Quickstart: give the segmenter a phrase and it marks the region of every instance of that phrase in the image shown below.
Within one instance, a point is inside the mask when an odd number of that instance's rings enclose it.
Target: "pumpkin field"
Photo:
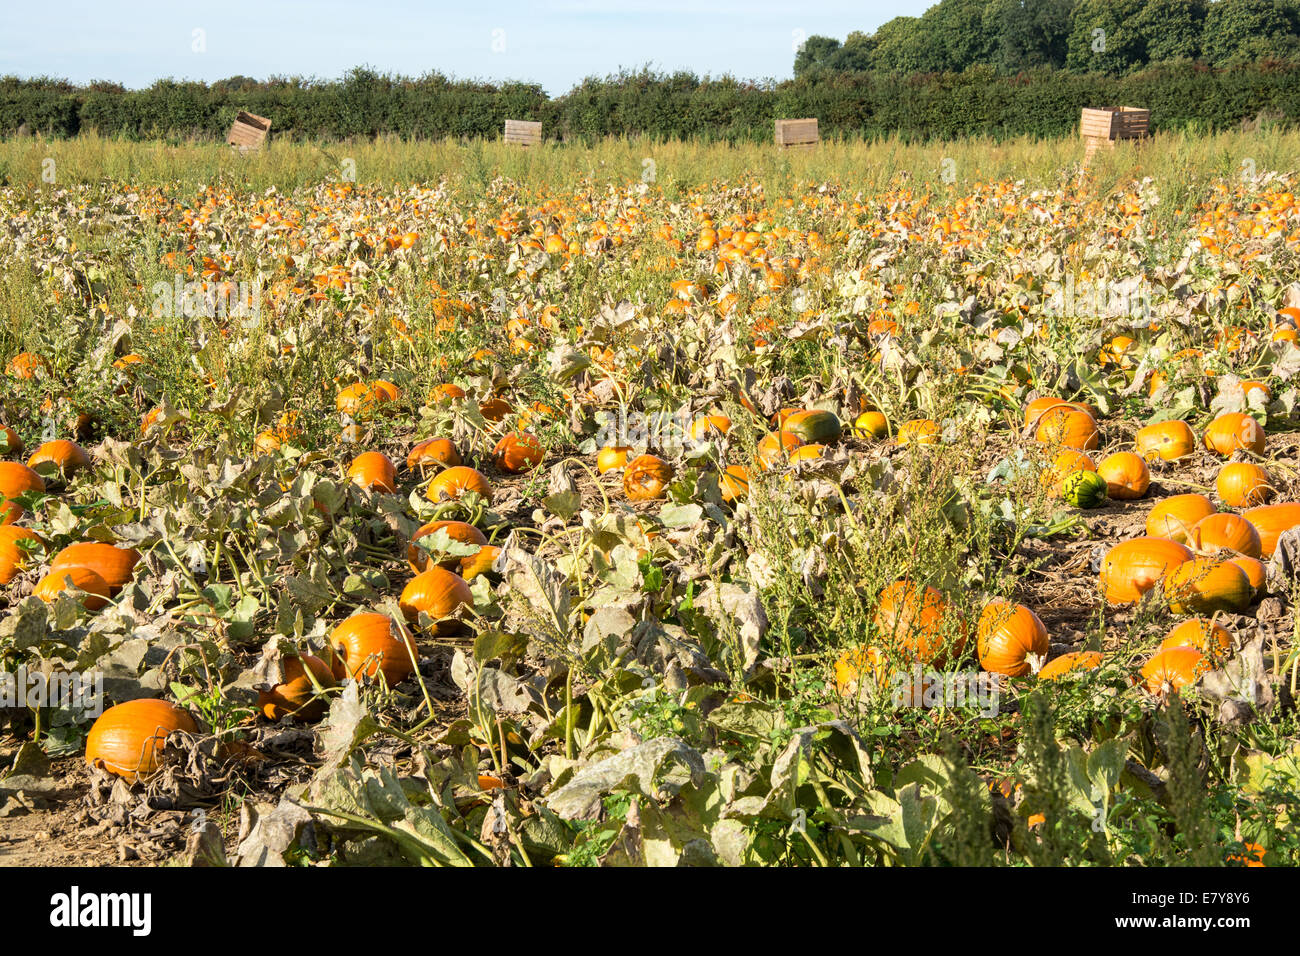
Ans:
[[[0,144],[0,668],[12,676],[0,702],[0,863],[257,865],[620,866],[1293,866],[1300,863],[1300,644],[1294,607],[1300,546],[1300,134],[1269,130],[1123,144],[1085,165],[1079,141],[825,142],[807,151],[643,141],[512,149],[497,143],[272,145],[244,158],[217,144],[15,140]]]

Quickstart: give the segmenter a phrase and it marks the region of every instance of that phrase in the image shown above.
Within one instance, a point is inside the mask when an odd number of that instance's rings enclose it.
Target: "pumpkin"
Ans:
[[[1241,568],[1245,574],[1252,588],[1253,594],[1252,600],[1260,598],[1266,593],[1267,581],[1267,568],[1260,559],[1238,554],[1226,559]]]
[[[828,450],[824,444],[806,444],[799,447],[790,454],[788,462],[791,465],[823,459]]]
[[[328,705],[327,699],[317,693],[316,683],[323,689],[335,686],[336,682],[330,667],[316,656],[307,655],[300,657],[289,657],[282,659],[283,676],[281,682],[268,690],[259,691],[258,707],[269,720],[278,721],[287,716],[300,721],[309,722],[321,719]],[[313,685],[312,676],[316,679]]]
[[[941,429],[937,422],[931,419],[916,419],[904,423],[898,430],[897,441],[898,445],[919,444],[936,444],[940,441]]]
[[[1069,673],[1080,670],[1092,670],[1099,667],[1103,659],[1103,654],[1095,651],[1080,651],[1078,652],[1068,652],[1057,657],[1047,663],[1038,671],[1037,676],[1039,680],[1056,680]]]
[[[624,490],[631,501],[647,501],[665,497],[667,486],[674,474],[672,466],[654,455],[644,454],[631,461],[626,467],[624,474]]]
[[[445,530],[451,539],[462,543],[482,546],[488,543],[486,536],[477,528],[467,522],[456,520],[437,520],[421,526],[412,537],[407,552],[408,562],[416,574],[427,569],[431,562],[431,556],[428,551],[418,546],[416,542],[422,537],[434,534],[440,530]],[[451,557],[443,564],[453,565],[461,560],[457,557]]]
[[[1090,457],[1083,453],[1070,449],[1063,449],[1054,456],[1052,463],[1043,470],[1040,476],[1040,482],[1048,494],[1055,497],[1062,497],[1064,493],[1063,483],[1066,478],[1080,471],[1094,472],[1096,468]]]
[[[341,389],[336,398],[336,408],[339,413],[360,421],[369,417],[383,405],[398,400],[400,393],[396,386],[384,380],[377,380],[370,383],[359,382]]]
[[[432,501],[437,502],[445,498],[458,499],[464,494],[472,492],[480,495],[491,502],[493,492],[491,485],[486,477],[476,470],[467,466],[454,466],[443,471],[431,479],[426,489],[426,497]]]
[[[1166,538],[1179,542],[1186,542],[1197,524],[1206,517],[1217,513],[1213,503],[1202,494],[1182,494],[1165,499],[1153,507],[1147,518],[1145,529],[1148,536]]]
[[[1278,539],[1282,533],[1300,525],[1300,503],[1289,502],[1255,507],[1243,512],[1242,516],[1254,526],[1259,534],[1261,543],[1261,556],[1271,557],[1275,551]]]
[[[134,569],[141,556],[139,552],[130,548],[122,548],[102,542],[79,542],[67,546],[56,555],[51,564],[51,571],[66,567],[84,567],[96,572],[115,593],[131,581]]]
[[[1071,406],[1058,406],[1047,411],[1041,416],[1036,432],[1036,440],[1049,446],[1071,448],[1078,450],[1089,450],[1099,447],[1099,432],[1097,424],[1092,415],[1085,411]]]
[[[395,476],[396,470],[391,460],[381,452],[369,451],[355,457],[347,470],[347,477],[355,484],[367,490],[380,490],[391,494],[396,493]]]
[[[855,696],[860,686],[860,680],[864,673],[876,674],[878,657],[876,650],[865,645],[846,648],[838,657],[833,667],[834,681],[837,693],[842,697]]]
[[[439,402],[445,400],[460,400],[466,398],[466,391],[461,387],[453,383],[444,383],[434,388],[430,394],[430,401],[435,402]]]
[[[167,737],[172,732],[181,731],[193,734],[198,732],[198,727],[189,712],[166,700],[143,698],[121,703],[103,712],[92,725],[86,740],[86,760],[90,765],[122,777],[131,782],[148,777],[157,769],[159,753],[164,749]]]
[[[1265,451],[1265,438],[1263,430],[1253,417],[1239,413],[1231,412],[1220,415],[1208,426],[1203,437],[1205,448],[1224,456],[1229,456],[1239,450],[1247,450],[1260,455]]]
[[[782,430],[792,433],[806,443],[819,443],[824,444],[838,440],[842,432],[842,425],[839,419],[833,412],[821,410],[799,410],[788,416],[780,426]]]
[[[29,551],[31,547],[42,544],[40,537],[28,529],[10,525],[0,525],[0,585],[7,585],[21,571],[26,570],[32,561]]]
[[[256,435],[254,441],[254,446],[255,450],[263,454],[271,455],[275,453],[281,448],[282,442],[271,430],[264,430]]]
[[[406,462],[407,469],[423,475],[426,469],[433,466],[454,467],[462,464],[462,458],[454,443],[450,439],[434,437],[426,439],[416,444],[407,455]]]
[[[880,411],[865,411],[854,420],[852,431],[855,437],[866,439],[883,439],[888,437],[889,427],[886,417]]]
[[[802,440],[792,433],[782,430],[771,432],[762,438],[757,445],[757,462],[764,470],[779,466],[786,461],[790,453],[803,444]]]
[[[1041,396],[1027,403],[1024,409],[1024,425],[1025,429],[1036,428],[1040,423],[1042,418],[1049,410],[1060,407],[1073,407],[1069,403],[1060,398],[1052,396]]]
[[[1216,479],[1216,489],[1221,500],[1230,507],[1249,507],[1262,505],[1270,499],[1274,493],[1269,474],[1262,466],[1249,462],[1229,462],[1221,468]]]
[[[489,422],[499,422],[512,412],[513,408],[507,400],[497,395],[481,403],[479,407],[480,414]]]
[[[30,491],[45,492],[45,483],[40,475],[25,465],[16,462],[0,461],[0,525],[14,524],[24,513],[22,507],[11,499]]]
[[[1231,655],[1233,644],[1231,633],[1225,628],[1208,618],[1196,617],[1184,621],[1173,627],[1159,645],[1158,650],[1179,647],[1191,647],[1206,655],[1211,661],[1223,662]]]
[[[965,627],[958,621],[951,634],[945,633],[945,619],[948,615],[947,603],[939,592],[931,587],[921,587],[907,580],[900,580],[888,586],[881,594],[873,620],[873,626],[891,643],[921,663],[942,666],[951,658],[959,657],[965,647],[966,639]]]
[[[399,605],[408,621],[416,622],[421,612],[426,613],[436,622],[448,617],[462,605],[473,606],[473,597],[468,585],[457,573],[436,566],[422,572],[407,583],[400,596]],[[454,629],[453,625],[434,624],[433,633]]]
[[[59,474],[70,477],[77,472],[90,466],[91,462],[89,456],[81,446],[71,441],[59,439],[42,443],[33,453],[28,461],[28,467],[40,473],[52,475]]]
[[[498,441],[493,452],[493,460],[496,467],[503,472],[514,474],[528,471],[540,464],[544,456],[543,449],[535,436],[526,431],[516,431],[507,434]]]
[[[1036,614],[1029,607],[995,599],[984,608],[977,626],[977,650],[980,663],[984,670],[1014,677],[1024,676],[1047,656],[1050,646],[1047,630]]]
[[[1224,512],[1208,516],[1200,521],[1192,531],[1188,543],[1193,550],[1206,554],[1211,554],[1225,548],[1243,555],[1258,558],[1261,554],[1261,542],[1259,534],[1250,521],[1238,515]]]
[[[1135,603],[1166,574],[1192,558],[1191,550],[1169,539],[1154,537],[1140,537],[1116,544],[1103,558],[1100,575],[1100,584],[1106,601],[1111,604]]]
[[[706,415],[695,419],[690,426],[689,435],[692,441],[699,442],[706,441],[715,434],[725,435],[729,433],[732,423],[728,417],[721,415]]]
[[[491,545],[484,545],[474,554],[461,558],[459,566],[459,572],[462,578],[467,582],[480,575],[490,572],[494,566],[501,553],[501,549]]]
[[[1143,497],[1149,488],[1150,482],[1150,474],[1146,461],[1140,456],[1131,452],[1117,452],[1104,459],[1097,467],[1097,473],[1106,481],[1108,497],[1119,500],[1131,500]]]
[[[1196,557],[1179,565],[1165,577],[1164,593],[1172,612],[1178,614],[1208,614],[1218,611],[1242,612],[1248,607],[1253,596],[1253,590],[1243,570],[1230,562]]]
[[[729,466],[721,475],[719,479],[719,488],[724,501],[730,503],[749,494],[750,474],[744,466]]]
[[[74,587],[86,593],[83,602],[85,608],[92,611],[100,609],[106,605],[110,596],[110,588],[104,578],[92,569],[78,566],[65,566],[50,570],[37,584],[33,592],[39,598],[47,603],[52,603],[62,594]]]
[[[1107,498],[1107,481],[1098,473],[1086,470],[1080,470],[1067,475],[1061,482],[1062,497],[1072,505],[1082,508],[1092,508],[1101,506]]]
[[[1136,452],[1149,461],[1158,458],[1168,461],[1176,460],[1193,454],[1196,448],[1195,436],[1191,428],[1185,421],[1171,420],[1146,426],[1138,431],[1135,436]]]
[[[1140,670],[1148,691],[1153,695],[1162,696],[1170,692],[1177,691],[1190,684],[1194,684],[1204,674],[1210,670],[1210,662],[1200,651],[1190,647],[1175,647],[1157,651]]]
[[[12,376],[23,379],[31,379],[38,372],[49,374],[51,370],[48,360],[41,355],[28,352],[22,352],[15,355],[9,362],[6,371]]]
[[[376,613],[358,613],[343,622],[332,631],[329,639],[331,669],[335,678],[340,680],[361,675],[372,677],[380,673],[390,686],[398,683],[415,672],[416,664],[412,656],[413,648],[394,632],[393,622],[385,615]]]
[[[612,471],[617,471],[622,469],[626,466],[631,448],[630,446],[618,446],[606,445],[599,450],[597,457],[597,469],[599,474],[603,475]]]
[[[19,456],[23,453],[25,446],[21,438],[13,428],[6,425],[0,424],[0,455],[14,454]]]

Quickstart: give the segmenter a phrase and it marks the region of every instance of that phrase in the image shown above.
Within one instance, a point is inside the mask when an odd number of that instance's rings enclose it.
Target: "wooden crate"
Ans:
[[[779,119],[775,121],[775,142],[778,147],[807,146],[816,145],[819,141],[818,119],[814,118],[805,118],[801,119]]]
[[[1145,109],[1128,107],[1110,107],[1108,108],[1083,108],[1081,118],[1081,135],[1085,140],[1096,139],[1101,140],[1140,139],[1150,135],[1150,111]]]
[[[272,123],[270,119],[243,111],[239,111],[227,137],[227,143],[241,152],[255,151],[260,149],[268,136]]]
[[[504,137],[506,143],[525,147],[541,145],[542,139],[542,122],[529,121],[505,120]]]

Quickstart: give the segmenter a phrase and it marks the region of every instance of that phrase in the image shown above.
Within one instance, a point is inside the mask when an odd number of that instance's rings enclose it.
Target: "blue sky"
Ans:
[[[77,83],[106,78],[137,89],[165,77],[211,81],[239,74],[260,78],[275,75],[335,78],[358,64],[413,77],[435,70],[460,78],[539,81],[549,94],[563,93],[585,77],[648,64],[658,70],[686,69],[698,73],[756,79],[790,77],[795,45],[801,36],[820,34],[842,38],[853,30],[870,31],[896,15],[918,15],[937,0],[816,0],[802,4],[767,0],[541,0],[499,3],[402,2],[398,0],[293,0],[289,2],[234,0],[189,6],[156,0],[122,4],[91,0],[57,0],[53,3],[7,3],[0,40],[0,75],[63,77]]]

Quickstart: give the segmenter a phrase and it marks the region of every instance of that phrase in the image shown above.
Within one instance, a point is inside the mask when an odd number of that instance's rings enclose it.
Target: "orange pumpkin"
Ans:
[[[269,720],[277,721],[289,716],[299,721],[309,722],[321,719],[328,705],[327,699],[317,693],[316,683],[323,689],[335,686],[336,682],[330,667],[316,656],[307,655],[300,657],[289,657],[282,659],[283,676],[281,681],[269,690],[259,691],[258,707]],[[312,676],[316,679],[313,685]]]
[[[1050,648],[1048,633],[1040,618],[1028,607],[1001,600],[994,600],[987,605],[981,615],[977,627],[977,650],[981,666],[987,671],[1017,677],[1027,675],[1036,663],[1045,658]]]
[[[1213,504],[1205,495],[1195,494],[1182,494],[1165,499],[1153,507],[1146,520],[1146,535],[1153,537],[1161,537],[1180,542],[1186,542],[1195,526],[1206,517],[1217,513]]]
[[[458,499],[463,495],[471,492],[479,494],[491,503],[493,491],[490,483],[486,477],[476,470],[467,466],[454,466],[443,471],[431,479],[426,489],[426,497],[435,502],[445,499]]]
[[[606,445],[600,449],[597,455],[597,469],[599,474],[603,475],[612,471],[621,470],[626,466],[631,448],[630,446],[618,446]]]
[[[1225,662],[1232,652],[1233,642],[1231,633],[1225,628],[1208,618],[1196,617],[1182,622],[1171,629],[1158,647],[1158,651],[1176,647],[1191,647],[1206,655],[1211,661]]]
[[[1273,496],[1274,492],[1269,474],[1262,466],[1249,462],[1229,462],[1221,468],[1216,479],[1216,489],[1221,500],[1230,507],[1250,507],[1264,504]]]
[[[729,433],[732,423],[728,417],[721,415],[708,415],[697,418],[690,426],[689,433],[691,439],[696,442],[703,442],[716,435],[725,435]]]
[[[362,453],[354,458],[347,471],[347,477],[355,484],[365,489],[383,491],[391,494],[396,492],[395,476],[396,472],[394,464],[387,456],[380,452],[372,451]]]
[[[721,475],[719,481],[719,487],[724,501],[729,503],[749,495],[750,475],[744,466],[729,466]]]
[[[1260,455],[1265,451],[1265,436],[1263,430],[1255,419],[1248,415],[1233,412],[1220,415],[1207,428],[1204,435],[1204,444],[1207,449],[1227,457],[1239,450],[1247,450]]]
[[[1253,599],[1258,599],[1266,593],[1267,581],[1267,568],[1260,559],[1238,554],[1226,559],[1241,568],[1252,588],[1253,594]]]
[[[1130,452],[1118,452],[1109,456],[1098,465],[1097,472],[1106,480],[1108,496],[1113,499],[1124,500],[1138,499],[1145,495],[1150,486],[1150,474],[1146,461],[1138,455]]]
[[[33,593],[43,601],[51,603],[71,588],[76,588],[86,593],[83,602],[85,608],[92,611],[100,609],[106,605],[110,596],[110,588],[106,581],[96,572],[88,568],[77,566],[65,566],[50,570],[37,584]]]
[[[358,382],[339,391],[336,400],[336,411],[359,421],[364,420],[372,415],[383,405],[397,401],[401,392],[391,383],[381,379],[370,383]]]
[[[6,425],[0,424],[0,455],[21,455],[25,448],[23,441],[14,429]]]
[[[400,682],[415,672],[416,663],[412,656],[413,647],[408,647],[406,641],[396,633],[393,623],[386,615],[375,613],[358,613],[339,624],[332,632],[329,639],[331,671],[336,679],[381,674],[390,686]]]
[[[464,389],[453,383],[444,383],[434,388],[430,395],[430,400],[436,402],[444,400],[460,400],[466,398],[466,393]]]
[[[757,462],[762,469],[767,470],[782,465],[788,460],[789,454],[803,444],[802,439],[792,433],[784,431],[774,431],[766,435],[757,443]]]
[[[45,492],[45,483],[40,475],[25,465],[16,462],[0,461],[0,525],[14,524],[24,513],[22,507],[11,499],[30,491]]]
[[[1194,683],[1204,674],[1210,670],[1210,662],[1200,651],[1190,647],[1175,647],[1157,651],[1141,669],[1140,673],[1145,682],[1147,690],[1154,695],[1161,696]]]
[[[1099,432],[1097,424],[1092,415],[1087,412],[1071,406],[1060,406],[1050,409],[1041,416],[1036,432],[1036,440],[1050,446],[1086,450],[1097,448],[1099,444]]]
[[[124,702],[108,709],[96,719],[86,739],[86,759],[89,764],[133,782],[150,776],[157,768],[159,755],[165,746],[167,736],[176,730],[193,734],[198,732],[198,727],[189,712],[168,701],[143,698]]]
[[[415,544],[420,538],[434,534],[440,530],[445,530],[451,539],[462,543],[482,546],[488,543],[486,536],[477,528],[463,521],[453,520],[440,520],[427,523],[418,529],[412,537],[407,552],[408,562],[413,570],[417,573],[424,571],[431,565],[431,553]],[[450,565],[457,563],[462,559],[453,557],[442,563]]]
[[[631,461],[626,467],[624,474],[624,490],[631,501],[647,501],[662,498],[666,495],[667,486],[674,474],[672,466],[654,455],[644,454]]]
[[[1137,453],[1149,461],[1158,458],[1168,461],[1176,460],[1193,454],[1196,448],[1195,436],[1191,428],[1185,421],[1172,420],[1146,426],[1138,431],[1135,436]]]
[[[953,627],[945,627],[948,610],[947,603],[939,592],[931,587],[921,587],[907,580],[900,580],[888,586],[881,594],[873,620],[874,627],[887,641],[920,663],[942,666],[950,659],[960,656],[966,645],[966,627],[958,620]]]
[[[897,432],[896,440],[899,445],[918,444],[938,444],[941,434],[941,429],[938,423],[931,419],[915,419],[902,424]]]
[[[1095,472],[1097,469],[1091,458],[1084,453],[1066,448],[1057,453],[1050,464],[1041,472],[1040,481],[1048,496],[1063,497],[1064,493],[1063,482],[1071,475],[1080,471]]]
[[[1247,519],[1233,513],[1216,513],[1201,520],[1193,530],[1188,543],[1193,550],[1207,554],[1212,554],[1223,548],[1251,557],[1259,557],[1261,553],[1261,543],[1259,533]]]
[[[33,453],[28,462],[28,467],[39,472],[47,470],[51,474],[60,474],[70,477],[77,472],[90,466],[91,462],[89,456],[81,446],[71,441],[59,439],[42,443]]]
[[[1202,558],[1195,558],[1181,564],[1169,572],[1164,581],[1164,593],[1172,612],[1178,614],[1208,614],[1218,611],[1242,612],[1248,607],[1253,596],[1253,590],[1243,570],[1231,562]]]
[[[1092,670],[1099,667],[1103,659],[1103,654],[1095,651],[1081,651],[1079,652],[1068,652],[1055,658],[1043,666],[1038,672],[1037,676],[1039,680],[1056,680],[1069,673],[1080,670]]]
[[[10,525],[0,525],[0,585],[7,585],[21,571],[25,570],[34,562],[29,552],[31,548],[42,543],[40,538],[33,532],[28,529]]]
[[[131,581],[134,569],[141,556],[139,552],[130,548],[122,548],[102,542],[79,542],[67,546],[56,555],[51,564],[51,571],[67,567],[86,567],[97,573],[115,593]]]
[[[419,442],[411,450],[406,459],[406,467],[423,475],[427,468],[438,466],[452,467],[462,465],[462,458],[454,443],[449,439],[433,437]]]
[[[1108,551],[1102,562],[1100,582],[1106,601],[1112,604],[1135,603],[1165,575],[1192,558],[1191,550],[1169,539],[1153,537],[1140,537],[1117,544]]]
[[[1278,539],[1282,533],[1300,525],[1300,503],[1287,502],[1256,507],[1243,512],[1242,516],[1254,526],[1259,534],[1261,542],[1261,555],[1270,558],[1275,551]]]
[[[489,422],[499,422],[513,411],[511,404],[502,397],[497,396],[482,402],[479,407],[480,414]]]
[[[422,572],[411,580],[402,591],[398,604],[409,622],[416,622],[421,612],[427,613],[435,622],[448,617],[462,605],[473,607],[473,597],[468,585],[457,573],[436,566]],[[434,634],[453,629],[453,624],[434,624]]]
[[[493,460],[496,467],[503,472],[514,474],[528,471],[536,467],[543,460],[544,452],[536,437],[530,433],[522,431],[517,431],[506,434],[498,441],[493,452]]]
[[[501,549],[491,545],[483,545],[476,554],[461,557],[459,568],[460,575],[467,582],[482,574],[490,572],[501,553]]]
[[[861,413],[854,421],[852,428],[853,433],[856,437],[866,439],[883,439],[889,436],[889,424],[885,415],[878,411],[868,410]]]

